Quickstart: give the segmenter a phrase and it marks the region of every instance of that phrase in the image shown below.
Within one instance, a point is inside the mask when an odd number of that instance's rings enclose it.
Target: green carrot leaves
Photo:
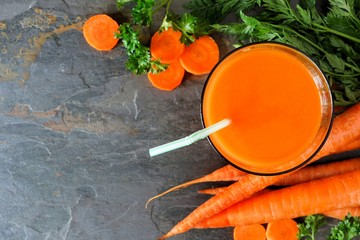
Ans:
[[[294,46],[309,55],[320,67],[324,72],[330,83],[334,94],[334,101],[336,105],[351,105],[360,101],[360,18],[360,5],[359,0],[329,0],[330,6],[327,13],[324,15],[317,10],[315,0],[302,0],[294,7],[291,5],[289,0],[260,0],[263,10],[257,16],[249,16],[245,14],[239,6],[234,5],[240,12],[239,16],[243,22],[224,24],[215,24],[211,26],[216,30],[228,34],[233,35],[240,45],[248,42],[265,41],[275,41],[285,43]],[[248,1],[255,5],[256,1]],[[191,0],[194,2],[200,2],[200,0]]]

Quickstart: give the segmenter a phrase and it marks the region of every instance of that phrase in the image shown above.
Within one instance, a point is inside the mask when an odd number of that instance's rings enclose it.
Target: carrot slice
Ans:
[[[181,65],[178,61],[176,62],[172,62],[165,71],[163,71],[157,74],[154,74],[150,72],[148,74],[148,78],[154,87],[155,87],[161,90],[170,91],[174,89],[180,85],[184,76],[185,72],[184,68]]]
[[[209,73],[219,60],[219,48],[217,44],[214,39],[209,36],[203,36],[194,41],[195,42],[186,47],[184,52],[182,56],[180,57],[180,61],[185,70],[190,73],[196,75],[200,75]]]
[[[83,30],[83,34],[85,39],[89,45],[96,49],[100,51],[108,51],[115,47],[118,42],[118,38],[115,38],[115,34],[118,30],[119,26],[116,21],[107,15],[103,14],[98,14],[91,17],[84,23]]]
[[[236,240],[265,240],[266,238],[266,232],[264,226],[260,224],[254,224],[252,225],[237,226],[234,228],[233,235],[233,239]]]
[[[184,44],[180,42],[181,34],[182,33],[178,31],[174,31],[171,27],[166,30],[161,32],[157,32],[152,36],[150,46],[150,51],[152,56],[161,60],[162,63],[170,63],[174,61],[177,61],[182,54],[185,48]]]
[[[269,240],[297,240],[298,229],[296,221],[292,219],[284,219],[280,220],[272,221],[267,224],[266,233],[266,239]]]

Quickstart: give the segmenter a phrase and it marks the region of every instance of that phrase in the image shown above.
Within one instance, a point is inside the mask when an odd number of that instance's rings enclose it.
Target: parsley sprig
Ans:
[[[303,223],[299,224],[298,225],[299,230],[298,235],[298,239],[303,240],[315,240],[315,236],[317,232],[320,228],[326,224],[326,221],[323,215],[318,214],[314,214],[306,217]]]
[[[130,23],[125,23],[120,26],[120,33],[117,34],[116,37],[122,39],[123,44],[127,51],[128,59],[126,63],[126,67],[135,74],[144,74],[149,72],[154,73],[158,73],[165,70],[168,66],[167,64],[163,64],[157,59],[151,59],[150,51],[148,47],[144,46],[139,39],[139,32],[133,29]]]
[[[352,216],[349,213],[344,219],[338,222],[335,226],[331,227],[330,232],[327,236],[326,240],[350,240],[356,237],[360,236],[360,218]],[[316,234],[321,227],[327,224],[326,220],[324,216],[319,214],[313,214],[315,215],[310,215],[305,218],[303,223],[298,224],[298,230],[299,228],[298,237],[299,240],[316,240]]]
[[[349,214],[343,219],[343,220],[338,223],[338,225],[331,228],[331,232],[327,239],[330,240],[350,240],[358,236],[360,236],[360,218],[358,217],[354,217]]]

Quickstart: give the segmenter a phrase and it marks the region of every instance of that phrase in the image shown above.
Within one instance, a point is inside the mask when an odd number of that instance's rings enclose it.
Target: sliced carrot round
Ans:
[[[180,85],[184,76],[185,72],[185,71],[181,64],[177,61],[169,64],[168,68],[166,70],[159,73],[158,74],[148,73],[148,78],[154,87],[158,88],[159,89],[167,91],[170,91],[174,89]]]
[[[103,51],[108,51],[115,47],[118,42],[118,38],[115,38],[115,34],[118,30],[119,26],[116,21],[107,15],[103,14],[98,14],[91,17],[84,23],[83,30],[83,34],[85,39],[89,45],[98,50]]]
[[[203,36],[195,40],[196,41],[185,48],[184,52],[180,58],[180,62],[187,72],[196,75],[200,75],[209,73],[219,60],[219,48],[217,44],[214,39],[209,36]]]
[[[166,30],[161,32],[157,32],[152,36],[150,46],[150,51],[152,56],[161,60],[162,63],[170,63],[174,61],[178,61],[179,58],[182,54],[185,48],[184,44],[180,42],[181,32],[179,31],[174,31],[171,27]]]
[[[252,224],[254,225],[249,225],[237,226],[234,228],[233,235],[234,240],[265,240],[266,238],[266,232],[264,226],[260,224]]]
[[[285,219],[281,220],[276,220],[268,223],[266,230],[266,236],[267,240],[297,240],[298,229],[296,221],[292,219]]]

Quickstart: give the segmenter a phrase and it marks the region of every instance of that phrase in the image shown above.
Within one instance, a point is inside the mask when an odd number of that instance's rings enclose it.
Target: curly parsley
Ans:
[[[306,217],[303,223],[299,224],[298,225],[299,230],[298,235],[298,239],[305,240],[315,240],[315,235],[319,228],[320,228],[326,224],[326,221],[323,215],[315,214],[316,215],[311,215]]]
[[[360,236],[360,218],[352,216],[349,213],[343,220],[339,221],[336,225],[331,228],[330,233],[326,237],[327,240],[351,240],[355,238]],[[326,220],[324,216],[319,214],[315,214],[306,217],[303,223],[297,225],[299,230],[298,235],[298,240],[316,240],[316,234],[320,228],[326,224]]]
[[[358,217],[354,217],[349,214],[343,219],[343,220],[338,223],[338,225],[331,228],[331,232],[327,239],[330,240],[350,240],[358,236],[360,236],[360,218]]]

